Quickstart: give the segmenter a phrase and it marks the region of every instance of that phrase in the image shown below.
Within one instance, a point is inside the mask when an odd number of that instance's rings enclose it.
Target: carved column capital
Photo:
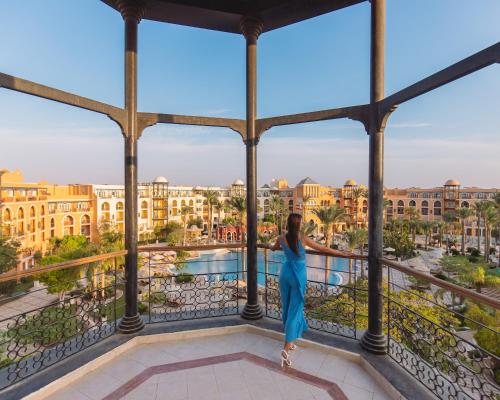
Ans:
[[[117,8],[121,14],[124,20],[133,20],[137,23],[139,23],[143,17],[146,9],[144,0],[115,0],[115,4]]]
[[[241,32],[247,40],[249,39],[256,42],[263,30],[263,24],[261,20],[257,17],[251,16],[243,16],[240,21],[240,26]]]

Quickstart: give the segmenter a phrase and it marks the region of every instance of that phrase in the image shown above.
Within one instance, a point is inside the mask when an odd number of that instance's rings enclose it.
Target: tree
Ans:
[[[302,224],[301,230],[303,235],[305,236],[309,236],[313,234],[316,231],[317,227],[317,225],[313,222],[315,221],[310,221]]]
[[[244,217],[246,213],[246,199],[242,196],[236,195],[238,196],[232,196],[230,200],[230,204],[232,209],[237,215],[238,223],[239,225],[240,239],[242,243],[244,241],[243,232]]]
[[[473,217],[474,212],[472,209],[463,207],[464,208],[459,208],[456,210],[456,214],[460,221],[461,225],[461,251],[462,255],[465,255],[465,242],[466,242],[465,238],[466,232],[465,227],[465,223],[472,215]]]
[[[347,220],[348,216],[346,213],[345,209],[337,205],[333,205],[314,209],[313,212],[320,221],[321,224],[323,225],[325,237],[325,244],[328,248],[332,245],[331,241],[333,234],[332,230],[336,224]]]
[[[387,206],[388,208],[391,204],[391,201],[389,199],[385,198],[383,200],[383,220],[385,225],[387,222]]]
[[[411,234],[413,243],[415,243],[416,237],[416,233],[418,226],[418,222],[420,219],[420,214],[418,210],[414,207],[407,207],[405,208],[404,209],[404,215],[407,219]]]
[[[180,210],[181,218],[182,216],[183,226],[183,239],[182,243],[184,247],[186,244],[187,223],[187,219],[188,215],[192,212],[192,208],[189,206],[182,206]]]
[[[213,220],[212,216],[213,212],[213,208],[216,203],[218,200],[218,194],[215,190],[208,189],[203,192],[203,196],[205,197],[208,208],[208,239],[212,241],[212,236]]]
[[[359,241],[358,239],[358,244],[360,252],[360,255],[363,256],[364,254],[364,246],[367,244],[368,240],[368,230],[366,229],[359,229],[358,231]],[[361,259],[361,279],[365,279],[364,263],[363,259]]]
[[[6,272],[16,267],[18,262],[17,257],[17,253],[20,246],[19,242],[12,240],[0,234],[0,273]]]
[[[270,245],[275,239],[275,235],[267,233],[268,234],[260,234],[259,232],[258,237],[258,242],[264,245]],[[266,283],[267,285],[268,271],[268,253],[269,249],[266,247],[264,247],[264,255],[265,271],[265,275]]]
[[[481,201],[479,202],[472,204],[472,208],[475,214],[476,219],[477,239],[477,248],[479,252],[480,250],[481,230],[481,220],[482,208],[483,206]]]
[[[349,250],[351,252],[358,248],[360,240],[359,230],[350,228],[352,229],[345,231],[343,236]],[[349,258],[349,278],[348,282],[350,286],[352,282],[353,266],[353,260]]]
[[[485,224],[485,262],[489,262],[491,235],[493,227],[497,225],[499,221],[499,215],[493,202],[488,202],[488,206],[485,210],[483,216]]]
[[[447,245],[447,253],[449,253],[450,248],[449,250],[450,245],[449,240],[450,232],[454,229],[456,221],[456,216],[454,212],[450,211],[446,211],[443,215],[443,220],[445,224],[446,233]]]
[[[421,226],[421,228],[424,234],[425,238],[425,249],[427,250],[430,240],[432,232],[433,226],[434,226],[432,222],[428,221],[422,221]]]
[[[494,287],[500,284],[500,278],[493,275],[486,275],[483,267],[479,267],[474,270],[462,275],[460,280],[467,282],[473,286],[474,286],[477,292],[481,294],[481,289],[484,287]]]
[[[219,227],[221,224],[221,212],[224,211],[225,204],[221,200],[217,198],[215,202],[214,203],[214,207],[217,212],[217,229],[216,238],[218,241],[219,237]]]
[[[274,217],[275,220],[278,227],[279,234],[283,233],[282,232],[282,215],[284,208],[284,204],[282,199],[277,195],[272,195],[270,201],[269,208]]]

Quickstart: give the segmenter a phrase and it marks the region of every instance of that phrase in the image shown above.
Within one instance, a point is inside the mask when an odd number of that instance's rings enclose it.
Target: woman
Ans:
[[[279,237],[276,242],[271,248],[272,251],[283,249],[285,257],[280,273],[279,281],[282,309],[282,317],[285,333],[285,340],[284,347],[281,353],[282,361],[281,366],[291,366],[291,360],[289,356],[289,351],[296,348],[294,341],[302,336],[303,332],[307,330],[307,323],[304,316],[304,298],[307,279],[305,250],[303,246],[307,246],[315,250],[323,252],[333,256],[349,256],[353,254],[331,249],[320,245],[305,236],[301,235],[301,226],[302,216],[296,213],[292,213],[288,216],[287,225],[287,234]]]

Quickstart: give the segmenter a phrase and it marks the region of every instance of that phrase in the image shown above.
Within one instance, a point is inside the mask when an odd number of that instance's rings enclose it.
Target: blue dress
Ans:
[[[301,337],[303,333],[307,330],[307,324],[304,314],[304,297],[307,279],[306,262],[306,253],[300,239],[298,243],[298,250],[299,254],[294,253],[287,244],[285,239],[281,238],[281,246],[284,252],[285,258],[280,273],[279,281],[282,309],[282,318],[284,326],[286,342],[291,342]]]

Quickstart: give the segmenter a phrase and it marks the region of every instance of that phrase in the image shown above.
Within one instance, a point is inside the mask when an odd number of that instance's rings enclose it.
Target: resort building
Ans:
[[[93,241],[98,240],[99,227],[107,223],[120,232],[124,232],[125,222],[125,191],[123,185],[89,184],[54,185],[44,181],[36,183],[25,182],[21,171],[10,172],[2,169],[0,195],[2,234],[13,238],[21,243],[22,253],[19,268],[29,268],[34,263],[33,256],[35,251],[46,252],[51,238],[81,233]],[[181,210],[187,206],[190,211],[186,218],[191,237],[206,234],[211,223],[214,237],[219,240],[240,240],[246,233],[234,223],[222,224],[227,216],[236,217],[235,212],[225,207],[212,209],[212,221],[209,221],[209,207],[204,194],[207,189],[213,191],[221,203],[226,203],[234,196],[246,196],[246,190],[243,180],[237,179],[228,187],[174,186],[162,175],[151,181],[138,185],[138,220],[139,240],[146,240],[154,238],[155,229],[163,228],[170,220],[184,224]],[[258,216],[260,220],[277,213],[298,212],[304,214],[304,220],[317,225],[317,233],[324,234],[321,222],[313,211],[318,208],[336,204],[346,210],[347,219],[335,224],[335,232],[341,232],[353,226],[366,228],[368,223],[368,209],[367,188],[349,178],[342,187],[324,186],[307,176],[291,188],[286,179],[274,179],[257,190],[258,203]],[[478,201],[492,199],[499,190],[495,188],[462,187],[459,181],[450,179],[442,187],[426,188],[386,188],[383,195],[386,200],[385,221],[407,218],[405,208],[414,207],[424,221],[441,221],[445,213],[463,207],[470,208]],[[477,236],[477,227],[475,217],[466,222],[466,235]],[[195,227],[195,221],[201,219],[203,226]],[[282,207],[276,212],[276,201]],[[482,236],[483,227],[479,227]]]
[[[25,182],[21,171],[10,172],[3,169],[0,180],[0,210],[2,235],[13,238],[20,243],[21,253],[18,269],[27,269],[34,264],[34,251],[46,252],[51,238],[80,234],[94,241],[94,232],[93,225],[95,209],[91,185],[56,185],[43,181],[36,183],[29,183]]]

